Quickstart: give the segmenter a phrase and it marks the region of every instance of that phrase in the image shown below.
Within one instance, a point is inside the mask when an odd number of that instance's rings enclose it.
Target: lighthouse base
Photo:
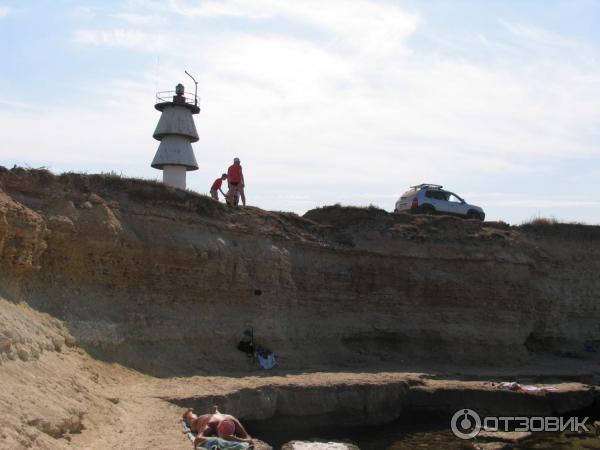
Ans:
[[[164,165],[163,168],[163,183],[174,187],[182,189],[186,189],[186,174],[187,170],[185,166],[176,166]]]

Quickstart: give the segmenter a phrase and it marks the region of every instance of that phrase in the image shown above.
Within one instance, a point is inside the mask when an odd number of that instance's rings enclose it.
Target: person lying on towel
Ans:
[[[217,436],[225,440],[253,444],[252,438],[246,431],[238,419],[231,415],[220,413],[217,406],[215,404],[211,409],[211,413],[198,416],[190,409],[186,410],[183,415],[183,419],[188,425],[192,432],[197,433],[197,436],[194,442],[194,448],[200,443],[204,442],[209,437]]]

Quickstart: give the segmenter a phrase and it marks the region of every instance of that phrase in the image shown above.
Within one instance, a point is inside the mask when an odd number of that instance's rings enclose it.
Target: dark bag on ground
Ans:
[[[237,348],[248,355],[253,355],[255,350],[255,347],[253,343],[249,341],[244,341],[244,340],[239,342]]]

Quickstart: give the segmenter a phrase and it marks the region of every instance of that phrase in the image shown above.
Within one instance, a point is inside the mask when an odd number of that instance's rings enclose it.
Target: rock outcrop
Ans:
[[[304,217],[249,208],[231,210],[209,198],[154,183],[108,175],[53,175],[45,171],[5,170],[0,171],[0,294],[14,303],[24,301],[32,308],[61,321],[37,343],[38,351],[53,350],[72,340],[98,358],[115,362],[155,375],[186,375],[220,369],[244,369],[247,360],[235,347],[245,331],[252,327],[256,341],[275,350],[282,368],[304,369],[323,364],[345,367],[384,362],[402,367],[410,362],[516,366],[538,356],[567,356],[590,360],[600,354],[600,227],[578,225],[512,226],[439,216],[426,217],[387,213],[379,209],[330,207],[310,211]],[[19,356],[19,346],[32,353],[4,333],[0,338],[1,358]]]

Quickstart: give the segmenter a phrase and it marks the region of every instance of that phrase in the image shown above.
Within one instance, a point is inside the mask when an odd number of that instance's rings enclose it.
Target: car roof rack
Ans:
[[[441,185],[439,185],[427,183],[422,183],[424,184],[414,185],[416,186],[411,186],[411,188],[416,189],[430,188],[433,189],[441,189],[444,187]]]

